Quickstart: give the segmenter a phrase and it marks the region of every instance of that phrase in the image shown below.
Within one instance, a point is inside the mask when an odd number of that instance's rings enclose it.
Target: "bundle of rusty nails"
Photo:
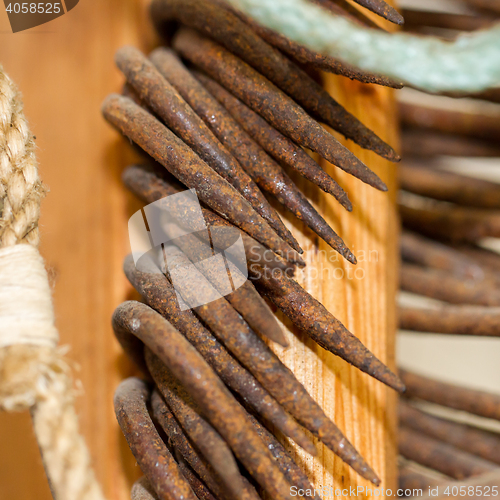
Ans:
[[[329,57],[322,56],[256,24],[220,0],[153,0],[150,13],[159,33],[171,39],[171,48],[161,47],[147,57],[131,46],[118,50],[115,61],[127,80],[122,95],[110,95],[101,108],[107,120],[157,162],[127,167],[122,177],[127,188],[149,206],[166,207],[167,197],[195,189],[207,231],[192,226],[193,207],[181,198],[168,206],[172,226],[185,228],[182,236],[160,246],[164,264],[152,250],[138,261],[131,255],[123,263],[126,276],[145,302],[126,301],[113,314],[113,329],[124,350],[143,372],[144,379],[126,379],[115,392],[115,408],[118,421],[145,477],[134,486],[132,496],[137,499],[250,499],[265,494],[274,499],[289,498],[291,486],[312,490],[308,479],[274,434],[283,434],[311,454],[317,453],[304,428],[323,443],[363,477],[379,485],[378,476],[260,336],[286,346],[286,339],[268,303],[282,311],[293,323],[323,347],[397,391],[405,390],[401,381],[292,277],[296,266],[304,266],[300,246],[263,193],[271,195],[353,265],[357,259],[297,187],[283,168],[295,170],[351,211],[353,207],[346,193],[303,148],[309,149],[355,177],[383,192],[386,184],[323,127],[324,123],[345,137],[391,161],[400,161],[395,151],[332,98],[311,75],[319,68],[365,82],[398,88],[402,85],[377,75],[363,73]],[[220,276],[199,262],[234,244],[234,229],[241,237],[250,279],[227,294]],[[345,1],[312,0],[322,6],[370,27],[374,23]],[[399,24],[403,18],[382,0],[356,0],[359,5]],[[219,298],[200,305],[194,295],[220,293]],[[238,275],[238,268],[224,252],[231,280]],[[177,288],[176,272],[192,285],[186,288]],[[227,235],[219,229],[233,229]]]
[[[495,89],[476,96],[477,101],[468,101],[463,111],[450,108],[447,102],[426,99],[421,105],[414,100],[400,103],[404,160],[399,169],[402,194],[400,208],[403,227],[401,238],[401,290],[440,301],[432,305],[408,305],[408,300],[399,305],[399,325],[402,330],[451,335],[500,337],[500,254],[484,247],[483,237],[500,237],[500,184],[475,178],[440,168],[444,157],[449,165],[454,157],[500,157],[500,111],[497,104],[487,105],[486,101],[498,103],[499,90]],[[401,456],[399,486],[410,496],[420,496],[436,486],[442,492],[468,478],[480,477],[493,471],[500,471],[500,434],[480,427],[481,423],[462,423],[466,413],[500,421],[500,396],[431,379],[400,369],[400,375],[406,387],[405,397],[399,401],[399,452]],[[500,3],[469,0],[472,6],[482,10],[465,14],[426,11],[408,8],[403,10],[409,31],[446,35],[480,28],[498,21],[492,13]],[[456,411],[443,412],[442,406]]]

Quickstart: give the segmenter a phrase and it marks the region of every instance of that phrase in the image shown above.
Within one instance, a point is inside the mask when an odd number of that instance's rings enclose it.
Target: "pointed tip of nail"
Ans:
[[[406,391],[406,387],[402,381],[398,378],[396,376],[396,379],[392,385],[389,386],[391,387],[399,393],[402,394]]]
[[[392,17],[391,21],[396,24],[400,25],[404,25],[405,22],[404,17],[398,12],[396,10]]]
[[[404,25],[405,21],[404,22],[404,18],[401,13],[397,11],[394,7],[387,5],[384,13],[382,13],[378,14],[380,15],[389,21],[395,24],[400,25]]]
[[[276,343],[285,348],[289,347],[289,343],[281,330],[281,329],[277,323],[275,327],[268,328],[264,334],[268,339]]]
[[[395,163],[401,161],[401,157],[391,146],[374,134],[371,146],[367,145],[366,147],[374,152],[378,155],[387,160]]]
[[[365,461],[359,454],[356,450],[356,455],[360,456],[361,461],[350,462],[349,465],[359,474],[364,478],[368,480],[376,486],[378,486],[381,484],[381,480],[375,472]]]
[[[337,198],[337,199],[341,205],[342,206],[349,212],[352,212],[353,208],[352,204],[346,194],[345,196]]]
[[[394,163],[397,163],[401,161],[402,157],[391,148],[390,152],[388,154],[384,155],[385,159],[386,159]]]
[[[305,262],[300,256],[298,253],[294,252],[295,255],[287,256],[284,257],[286,260],[296,265],[301,268],[307,267]]]
[[[372,376],[389,387],[393,389],[399,393],[405,393],[406,388],[402,380],[380,361],[378,362],[382,365],[382,369],[378,369],[375,373],[368,373]]]
[[[275,339],[274,341],[284,348],[288,348],[290,344],[289,343],[286,339],[281,340]]]
[[[358,264],[357,263],[357,259],[355,255],[347,248],[340,254],[347,260],[354,265]]]
[[[386,184],[375,174],[373,174],[373,178],[368,182],[369,185],[382,192],[387,192],[388,188]]]
[[[284,242],[286,242],[293,250],[299,254],[303,254],[304,252],[297,241],[294,237],[291,232],[287,230],[286,234],[280,235]]]

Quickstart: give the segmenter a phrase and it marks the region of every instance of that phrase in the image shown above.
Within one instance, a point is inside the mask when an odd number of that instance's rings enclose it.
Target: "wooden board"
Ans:
[[[394,369],[395,297],[398,273],[396,192],[396,166],[349,142],[343,142],[387,183],[390,192],[382,194],[325,162],[324,167],[347,191],[353,204],[353,212],[349,213],[332,200],[330,196],[294,176],[294,180],[301,185],[327,221],[342,237],[358,258],[358,264],[354,266],[346,262],[310,231],[296,225],[299,242],[305,251],[308,265],[298,280],[379,358]],[[287,336],[292,346],[286,350],[276,349],[283,361],[290,367],[312,395],[379,475],[382,480],[379,497],[384,497],[381,488],[394,490],[396,481],[395,396],[393,391],[316,345],[304,335],[295,331]],[[394,125],[395,109],[391,90],[369,86],[331,75],[324,75],[326,88],[351,111],[392,145],[398,141]],[[372,485],[358,476],[328,449],[320,444],[316,460],[297,449],[296,457],[304,466],[317,487],[333,488],[333,494],[324,498],[345,498],[346,489],[360,487],[358,498],[363,498]]]
[[[41,247],[53,280],[56,314],[62,345],[71,346],[68,354],[83,389],[77,403],[81,426],[89,445],[98,476],[110,500],[127,500],[131,485],[140,473],[115,421],[111,398],[118,381],[133,372],[113,337],[109,322],[113,309],[132,294],[121,271],[122,260],[128,249],[126,220],[139,207],[120,185],[120,173],[133,156],[129,147],[100,117],[100,104],[108,92],[120,90],[122,79],[112,62],[115,50],[123,44],[135,44],[148,51],[156,41],[147,17],[147,0],[82,0],[73,11],[50,23],[13,36],[4,10],[0,8],[0,62],[23,91],[27,117],[36,136],[41,174],[51,191],[42,206]],[[348,191],[355,207],[352,215],[341,210],[332,199],[307,185],[305,190],[358,256],[366,251],[366,260],[359,262],[357,278],[351,280],[347,275],[354,272],[353,266],[329,259],[336,255],[321,243],[317,252],[315,239],[294,221],[292,225],[299,241],[305,245],[310,270],[303,280],[309,290],[349,327],[378,356],[393,366],[396,264],[395,168],[370,153],[355,151],[389,184],[390,194],[382,194],[334,171],[335,175]],[[299,336],[281,356],[384,480],[384,487],[394,486],[394,396],[378,384]],[[0,498],[21,500],[51,498],[27,414],[0,415]],[[391,92],[328,76],[327,85],[347,107],[388,140],[395,141],[395,117]],[[350,486],[367,485],[321,447],[317,462],[297,454],[318,485]],[[337,275],[318,281],[312,273],[321,268]],[[347,276],[337,280],[341,271]]]

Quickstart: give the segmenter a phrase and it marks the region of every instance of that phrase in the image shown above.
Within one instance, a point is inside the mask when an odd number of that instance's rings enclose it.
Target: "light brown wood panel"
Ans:
[[[50,191],[42,206],[41,249],[51,273],[61,344],[71,346],[68,356],[75,364],[75,375],[83,387],[77,403],[81,426],[89,445],[98,476],[110,500],[129,499],[129,487],[140,473],[116,424],[112,407],[112,395],[118,381],[132,372],[115,341],[109,324],[112,310],[132,293],[121,271],[121,260],[128,250],[126,221],[137,205],[120,185],[119,173],[133,155],[128,145],[101,119],[100,104],[107,93],[120,90],[122,79],[113,64],[113,53],[122,44],[135,44],[146,50],[156,42],[147,17],[147,0],[82,0],[73,11],[48,24],[13,36],[4,10],[0,7],[0,62],[22,90],[28,118],[36,136],[41,174]],[[396,256],[395,167],[356,147],[354,151],[390,185],[389,194],[379,193],[331,167],[327,167],[350,193],[355,212],[348,214],[329,197],[302,182],[309,196],[359,257],[362,250],[367,257],[357,265],[358,275],[353,279],[354,267],[336,259],[335,254],[294,221],[288,221],[305,249],[310,269],[301,278],[306,287],[351,329],[374,353],[393,366],[395,320],[393,307],[396,282]],[[304,339],[304,335],[288,333],[293,346],[280,355],[383,478],[385,487],[394,486],[394,396],[381,385]],[[0,414],[0,498],[48,500],[50,495],[27,414],[13,415]],[[347,107],[393,143],[396,129],[392,92],[328,76],[327,85]],[[367,485],[322,447],[317,461],[296,453],[318,485]],[[321,268],[332,275],[321,280],[314,277],[314,271]],[[337,280],[341,271],[349,276]]]

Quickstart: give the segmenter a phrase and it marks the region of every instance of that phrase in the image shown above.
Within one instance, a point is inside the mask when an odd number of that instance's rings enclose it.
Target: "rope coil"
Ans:
[[[54,498],[58,500],[105,500],[90,465],[90,456],[83,439],[79,433],[77,416],[74,409],[74,393],[69,368],[57,346],[58,334],[55,326],[51,292],[43,260],[37,249],[39,240],[38,223],[40,212],[40,201],[45,191],[38,174],[34,141],[23,112],[22,100],[16,87],[0,66],[0,409],[11,411],[31,410],[36,435]]]
[[[0,248],[0,348],[15,344],[21,344],[42,345],[55,348],[58,340],[58,333],[54,326],[54,318],[50,290],[43,260],[34,246],[23,244]]]

